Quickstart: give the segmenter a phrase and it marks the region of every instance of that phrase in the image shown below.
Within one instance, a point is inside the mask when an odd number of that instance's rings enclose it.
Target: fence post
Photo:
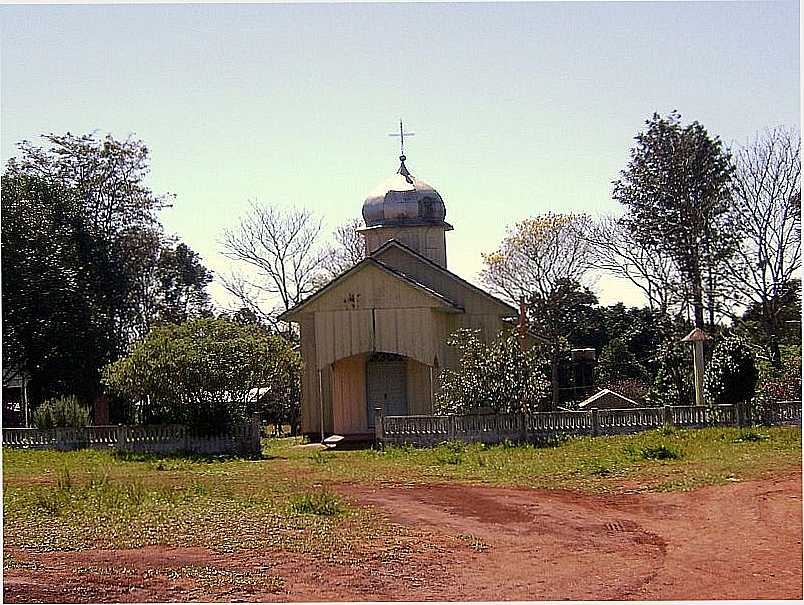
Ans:
[[[673,425],[673,421],[672,410],[671,406],[665,405],[663,409],[664,419],[664,425],[669,427]]]
[[[452,442],[455,438],[456,430],[456,415],[449,415],[448,436],[448,440]]]
[[[590,410],[591,418],[592,432],[592,436],[597,436],[599,433],[599,412],[598,408],[593,408]]]
[[[528,441],[527,426],[527,419],[526,415],[523,411],[522,413],[518,414],[519,430],[520,436],[520,440],[524,443]]]
[[[741,402],[734,403],[735,416],[736,424],[738,428],[743,428],[743,411]]]
[[[126,450],[127,426],[119,426],[117,429],[117,443],[116,447],[117,451],[122,452]]]
[[[379,442],[382,445],[384,445],[384,429],[383,408],[379,407],[374,407],[375,431],[375,441]]]

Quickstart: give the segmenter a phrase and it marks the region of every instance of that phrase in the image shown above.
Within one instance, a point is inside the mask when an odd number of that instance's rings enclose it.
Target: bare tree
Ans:
[[[360,219],[353,220],[338,226],[333,233],[334,244],[327,249],[323,265],[324,270],[329,279],[333,279],[365,258],[366,254],[365,244],[363,236],[357,231],[365,225]]]
[[[604,216],[586,232],[586,238],[590,244],[589,257],[591,266],[629,281],[641,290],[645,295],[651,310],[666,313],[684,302],[683,288],[680,276],[671,258],[660,248],[646,246],[639,242],[622,218]]]
[[[247,278],[244,272],[235,273],[224,281],[224,285],[244,306],[276,326],[276,316],[297,304],[314,292],[319,284],[324,256],[318,247],[321,230],[321,220],[306,210],[280,210],[271,206],[252,202],[248,213],[240,222],[238,228],[225,231],[222,242],[224,255],[245,264],[254,278]],[[267,310],[267,305],[272,303],[273,307]]]
[[[780,363],[780,352],[777,338],[781,328],[779,316],[785,292],[796,277],[801,265],[800,186],[800,134],[785,128],[777,128],[765,132],[735,154],[736,171],[734,177],[732,202],[741,228],[742,244],[729,265],[728,280],[733,296],[732,301],[740,308],[753,307],[760,311],[761,324],[767,338],[768,352],[774,363]]]

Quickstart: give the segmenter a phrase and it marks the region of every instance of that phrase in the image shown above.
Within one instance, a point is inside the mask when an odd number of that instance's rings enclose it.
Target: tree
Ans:
[[[711,405],[731,404],[749,402],[754,396],[758,376],[754,356],[746,342],[740,338],[732,336],[721,339],[715,347],[704,376],[704,390],[707,402]]]
[[[457,370],[442,370],[440,375],[441,387],[434,406],[439,413],[457,414],[477,412],[482,408],[488,408],[498,413],[528,413],[536,411],[542,406],[548,397],[549,385],[544,376],[544,361],[538,348],[523,349],[519,335],[502,333],[491,343],[483,343],[479,337],[479,331],[462,329],[449,336],[448,345],[457,347],[461,353],[461,360]]]
[[[318,246],[321,229],[321,221],[306,210],[282,210],[255,202],[251,204],[249,213],[241,220],[238,228],[225,231],[223,239],[224,255],[245,264],[255,276],[251,279],[241,272],[232,275],[223,282],[225,286],[238,300],[240,304],[277,328],[276,316],[294,306],[316,290],[319,284],[324,256]]]
[[[784,309],[801,265],[801,242],[800,135],[792,130],[777,128],[757,137],[751,144],[738,150],[735,156],[736,169],[733,182],[732,207],[740,228],[741,244],[728,264],[728,283],[733,294],[732,301],[743,308],[747,308],[763,334],[761,339],[774,365],[780,368],[781,361],[779,337],[784,328]]]
[[[154,327],[143,341],[137,343],[130,354],[104,368],[104,382],[115,391],[141,403],[141,421],[145,423],[185,423],[205,432],[217,431],[222,425],[243,421],[247,413],[257,408],[255,390],[261,387],[271,389],[290,380],[281,372],[298,371],[298,366],[288,366],[287,357],[293,355],[290,345],[282,337],[269,335],[257,326],[240,324],[224,319],[199,318],[178,325],[168,324]]]
[[[23,174],[41,178],[75,194],[80,201],[80,207],[87,227],[92,235],[108,240],[123,230],[136,226],[154,225],[157,210],[168,205],[169,195],[156,195],[144,184],[150,171],[148,149],[143,142],[130,136],[124,140],[115,139],[110,133],[102,138],[95,133],[76,136],[69,133],[62,135],[42,135],[50,146],[40,146],[26,140],[18,144],[21,156],[9,160],[6,169],[9,175]]]
[[[665,250],[652,241],[647,243],[637,240],[634,232],[628,225],[625,218],[608,216],[600,219],[587,233],[589,244],[590,264],[595,268],[627,280],[639,288],[646,296],[650,309],[662,313],[667,313],[681,302],[679,276],[672,259]]]
[[[337,227],[333,234],[334,243],[326,251],[323,266],[327,279],[331,280],[358,263],[366,257],[366,251],[364,239],[358,230],[364,226],[363,221],[358,219],[353,220]]]
[[[558,369],[561,355],[567,341],[572,341],[577,331],[589,323],[581,317],[584,310],[591,312],[590,306],[598,303],[593,294],[579,283],[589,268],[589,243],[584,235],[592,223],[587,215],[566,215],[549,213],[522,221],[510,229],[497,251],[482,256],[485,266],[480,277],[492,290],[515,304],[524,301],[527,306],[527,314],[532,327],[551,342],[551,357],[553,393],[553,404],[557,406],[559,399]]]
[[[118,348],[114,331],[109,329],[109,310],[122,294],[121,282],[113,276],[106,284],[100,278],[109,261],[106,246],[89,233],[81,211],[81,203],[72,191],[39,177],[23,174],[3,174],[2,179],[2,332],[3,364],[19,364],[32,376],[28,395],[33,402],[66,393],[74,393],[82,400],[91,401],[97,392],[100,367],[114,357]]]
[[[185,298],[201,301],[206,297],[205,287],[209,279],[197,256],[185,246],[180,252],[176,243],[163,235],[155,213],[167,204],[168,195],[155,195],[144,183],[149,171],[149,152],[142,142],[130,137],[121,142],[108,135],[103,138],[93,135],[46,135],[44,147],[25,141],[19,144],[20,155],[9,160],[3,175],[2,222],[3,269],[3,352],[6,363],[20,363],[32,374],[32,401],[67,392],[91,402],[100,391],[99,369],[125,352],[133,340],[145,333],[152,320],[183,306],[189,315],[196,310]],[[178,251],[185,261],[175,258],[175,278],[166,278],[171,272],[170,252]]]
[[[724,263],[734,254],[737,242],[736,228],[730,201],[733,169],[730,156],[718,137],[712,138],[698,121],[683,127],[679,113],[673,112],[665,118],[655,114],[646,123],[646,131],[638,133],[628,166],[614,183],[613,197],[627,208],[625,223],[639,243],[647,247],[655,245],[673,260],[684,281],[693,310],[696,327],[704,327],[705,311],[710,326],[715,324],[718,314],[722,311]]]

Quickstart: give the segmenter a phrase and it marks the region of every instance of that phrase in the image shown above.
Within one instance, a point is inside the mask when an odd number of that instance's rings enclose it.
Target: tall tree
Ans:
[[[780,368],[779,334],[784,329],[783,314],[793,285],[801,266],[801,241],[800,134],[789,129],[776,128],[756,137],[753,142],[737,151],[735,155],[736,170],[733,183],[732,208],[738,220],[742,242],[728,265],[728,282],[733,302],[740,307],[750,309],[762,332],[762,340],[774,365]]]
[[[99,366],[124,354],[135,337],[146,331],[150,321],[168,308],[184,305],[181,293],[176,300],[176,286],[188,296],[205,298],[206,272],[193,252],[182,248],[183,261],[177,262],[171,278],[169,255],[177,245],[163,236],[156,214],[170,196],[154,194],[145,183],[149,170],[148,150],[142,142],[130,137],[122,142],[109,135],[102,138],[94,134],[79,136],[45,135],[42,147],[26,140],[19,145],[19,155],[9,160],[3,175],[2,209],[4,362],[23,364],[35,377],[31,386],[43,396],[74,393],[90,400],[99,388]],[[195,283],[186,283],[195,270]]]
[[[553,404],[557,406],[559,399],[559,365],[561,353],[567,341],[571,341],[575,332],[584,323],[575,321],[583,308],[598,303],[593,295],[579,283],[588,270],[590,245],[585,236],[592,222],[587,215],[566,215],[549,213],[522,221],[509,230],[499,248],[492,253],[483,255],[485,266],[480,277],[492,290],[515,304],[524,301],[527,306],[528,317],[535,329],[551,342],[550,353],[552,372]]]
[[[665,118],[655,114],[646,123],[646,130],[637,135],[629,163],[614,184],[613,197],[627,208],[625,222],[638,242],[645,246],[655,245],[673,260],[684,281],[693,310],[696,326],[703,327],[707,318],[710,325],[715,325],[723,295],[723,265],[734,253],[737,242],[736,228],[730,202],[732,173],[731,157],[718,137],[712,137],[698,121],[683,127],[680,114],[673,112]]]
[[[237,228],[225,231],[222,242],[224,255],[242,263],[250,269],[250,276],[242,272],[232,274],[223,284],[238,300],[241,306],[250,310],[274,326],[278,325],[276,316],[299,303],[314,291],[320,283],[324,255],[320,249],[321,220],[307,210],[284,210],[253,202],[248,214],[242,218]]]
[[[91,400],[98,384],[100,366],[114,356],[117,349],[114,333],[108,331],[109,298],[117,298],[121,282],[113,277],[105,284],[98,277],[107,261],[105,245],[90,235],[82,217],[80,201],[70,191],[37,176],[4,174],[2,178],[2,333],[3,365],[22,367],[31,374],[30,399],[35,401],[67,393],[74,394],[85,400]]]

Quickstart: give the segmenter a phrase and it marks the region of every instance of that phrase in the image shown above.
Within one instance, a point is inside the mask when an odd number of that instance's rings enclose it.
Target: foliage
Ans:
[[[261,413],[263,420],[273,424],[277,435],[281,435],[283,425],[290,425],[291,435],[298,435],[300,431],[301,415],[301,389],[302,359],[298,351],[289,346],[285,346],[274,355],[270,369],[268,381],[262,385],[263,390],[254,408]]]
[[[591,223],[588,215],[577,215],[548,213],[523,220],[507,230],[507,234],[497,251],[482,256],[486,266],[481,276],[484,281],[511,301],[518,301],[522,296],[527,297],[537,292],[544,296],[554,289],[558,282],[564,280],[578,281],[587,269],[587,257],[589,245],[582,235]]]
[[[639,362],[635,354],[630,351],[626,342],[621,338],[614,338],[603,348],[598,361],[597,370],[600,381],[606,383],[614,382],[615,380],[640,379],[646,375],[646,370]]]
[[[99,394],[100,367],[124,353],[133,339],[142,335],[155,320],[188,316],[208,304],[205,288],[211,277],[188,247],[164,236],[155,214],[169,201],[169,196],[156,194],[145,185],[149,170],[149,151],[143,142],[130,137],[124,140],[92,134],[77,136],[69,134],[44,136],[42,146],[25,140],[18,145],[19,155],[9,160],[2,178],[3,318],[3,356],[6,363],[21,364],[32,376],[29,395],[35,401],[63,392],[72,392],[89,401]]]
[[[80,403],[76,396],[67,396],[47,400],[37,407],[32,416],[32,422],[38,429],[48,429],[65,427],[78,428],[90,425],[91,418],[89,409]]]
[[[153,328],[144,340],[136,344],[131,354],[104,368],[104,380],[107,385],[141,402],[142,421],[148,423],[170,422],[185,423],[203,430],[213,430],[225,424],[243,420],[246,413],[256,407],[251,390],[259,387],[276,388],[274,392],[278,397],[288,378],[280,373],[289,369],[295,372],[298,366],[288,365],[290,345],[282,337],[270,335],[257,326],[237,324],[226,319],[200,318],[179,325],[167,324]]]
[[[443,370],[440,375],[441,388],[435,402],[435,407],[439,413],[470,413],[486,407],[500,413],[529,412],[535,411],[544,404],[549,387],[542,370],[543,358],[538,348],[534,347],[524,350],[519,337],[514,334],[500,333],[497,339],[489,343],[482,342],[479,337],[479,331],[462,329],[449,336],[448,344],[459,349],[461,356],[459,367],[455,370]]]
[[[781,354],[781,368],[776,368],[769,364],[759,364],[759,378],[756,393],[755,404],[761,406],[764,402],[787,401],[797,401],[801,399],[802,393],[802,359],[800,346],[782,347]]]
[[[627,208],[625,223],[638,241],[646,246],[656,246],[672,259],[684,281],[694,312],[696,326],[704,327],[704,309],[708,312],[708,323],[713,325],[722,306],[723,264],[734,254],[737,244],[737,235],[730,203],[732,174],[731,156],[718,137],[712,138],[699,122],[682,127],[680,114],[673,112],[665,118],[655,114],[646,123],[646,130],[637,135],[628,165],[614,185],[613,197]]]
[[[28,174],[2,175],[2,333],[3,365],[20,365],[30,373],[29,397],[35,402],[65,392],[75,393],[83,399],[92,399],[99,381],[98,368],[115,355],[120,346],[108,319],[113,302],[121,296],[120,280],[113,276],[104,282],[103,277],[112,264],[107,244],[93,237],[82,215],[81,203],[75,192]]]
[[[657,368],[652,387],[647,396],[648,401],[653,405],[659,406],[668,405],[691,405],[693,401],[693,364],[689,347],[686,343],[680,342],[678,338],[669,338],[658,349],[655,360]]]
[[[704,377],[704,390],[706,402],[712,405],[732,404],[749,401],[753,398],[757,381],[757,372],[754,356],[746,342],[737,336],[722,338],[716,345],[706,369]]]

